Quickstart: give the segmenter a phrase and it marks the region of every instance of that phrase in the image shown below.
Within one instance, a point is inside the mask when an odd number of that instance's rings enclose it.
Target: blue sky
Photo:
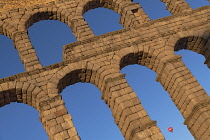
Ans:
[[[87,83],[77,83],[77,84],[66,87],[61,94],[69,112],[72,115],[74,123],[82,140],[122,140],[124,139],[113,120],[111,112],[107,106],[101,98],[101,94],[98,88],[91,84]],[[122,69],[121,72],[126,74],[126,79],[135,92],[136,92],[142,103],[152,120],[156,120],[159,127],[167,140],[193,140],[193,138],[185,125],[183,125],[184,120],[179,112],[174,105],[170,98],[168,93],[164,91],[163,87],[159,83],[155,81],[156,73],[146,67],[138,65],[129,65]],[[39,114],[35,109],[27,105],[19,103],[12,103],[1,108],[0,109],[0,140],[46,140],[48,139],[47,135],[39,121]],[[59,62],[62,60],[62,46],[69,43],[77,41],[76,40],[70,29],[66,24],[56,21],[45,20],[33,24],[29,29],[29,36],[34,47],[43,66],[45,66]],[[122,27],[119,23],[119,15],[113,11],[103,8],[96,8],[85,13],[84,17],[95,34],[98,35],[117,30],[122,29]],[[7,77],[25,71],[11,40],[5,36],[0,35],[0,78]],[[206,65],[203,64],[205,60],[203,56],[190,51],[183,50],[175,53],[182,55],[182,59],[193,74],[208,93],[210,93],[210,89],[207,83],[210,82],[207,78],[210,72]],[[152,20],[171,15],[165,8],[164,4],[158,0],[134,0],[135,3],[139,2]],[[185,0],[195,9],[202,6],[209,5],[208,0]],[[168,127],[174,127],[174,132],[172,133],[168,132]],[[155,97],[152,99],[149,97]]]

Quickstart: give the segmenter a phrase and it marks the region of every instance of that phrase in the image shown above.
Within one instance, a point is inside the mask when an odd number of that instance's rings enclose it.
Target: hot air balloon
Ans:
[[[169,132],[173,132],[173,128],[171,127],[169,127],[168,130]]]

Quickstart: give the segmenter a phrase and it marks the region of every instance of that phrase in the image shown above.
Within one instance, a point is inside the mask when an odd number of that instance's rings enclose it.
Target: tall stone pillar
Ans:
[[[61,98],[61,95],[58,95],[54,97],[49,99],[50,100],[42,101],[40,104],[39,113],[40,111],[40,120],[42,123],[48,135],[50,140],[80,140],[80,138],[77,133],[76,129],[73,124],[71,115],[69,114],[64,104],[64,102]]]
[[[106,81],[105,86],[102,92],[103,94],[102,98],[103,98],[110,108],[113,114],[114,119],[124,137],[125,137],[125,140],[141,140],[145,139],[152,140],[156,139],[163,140],[165,139],[160,130],[156,125],[156,121],[152,121],[143,107],[139,99],[136,94],[129,85],[124,78],[124,74],[120,74],[116,76],[116,74]]]
[[[18,52],[21,60],[24,65],[26,71],[30,71],[38,68],[42,68],[42,65],[41,65],[37,56],[35,50],[30,41],[27,31],[18,31],[20,32],[15,32],[13,35],[13,37],[14,45]]]
[[[190,71],[184,64],[181,60],[181,56],[175,56],[171,58],[164,61],[162,61],[162,65],[159,66],[157,73],[158,73],[157,80],[158,81],[162,84],[165,90],[167,90],[170,95],[170,96],[177,107],[180,111],[185,120],[184,124],[187,125],[188,128],[196,140],[204,140],[210,139],[210,122],[209,124],[210,118],[210,99],[208,95],[205,91],[200,85]]]
[[[85,20],[82,16],[80,17],[76,17],[78,18],[71,19],[71,28],[73,33],[76,37],[78,41],[84,40],[95,36],[94,34]]]

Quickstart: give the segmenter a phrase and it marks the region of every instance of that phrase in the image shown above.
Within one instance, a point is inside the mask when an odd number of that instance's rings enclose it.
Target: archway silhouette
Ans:
[[[151,20],[153,20],[164,17],[169,16],[171,15],[169,11],[164,9],[166,9],[166,8],[165,4],[159,0],[146,0],[148,1],[140,0],[133,0],[133,3],[140,3],[140,4],[146,13],[147,13]],[[148,4],[149,3],[151,4]]]
[[[117,13],[109,9],[105,8],[98,8],[87,11],[84,15],[84,17],[88,24],[92,30],[94,34],[98,36],[99,35],[110,32],[118,30],[123,28],[121,24],[119,24],[120,19],[120,15]],[[99,22],[102,21],[104,22]]]
[[[56,20],[44,20],[37,22],[33,25],[29,27],[29,36],[32,43],[42,64],[45,66],[52,64],[57,63],[62,61],[62,57],[63,45],[65,45],[69,43],[75,42],[76,40],[75,36],[72,34],[71,30],[66,24]]]
[[[71,114],[72,118],[74,124],[77,129],[78,133],[82,140],[84,139],[99,140],[122,140],[124,139],[120,131],[117,126],[114,122],[111,111],[101,98],[101,94],[99,89],[92,84],[88,83],[82,83],[80,82],[73,85],[71,85],[67,87],[63,90],[61,94],[69,113]]]

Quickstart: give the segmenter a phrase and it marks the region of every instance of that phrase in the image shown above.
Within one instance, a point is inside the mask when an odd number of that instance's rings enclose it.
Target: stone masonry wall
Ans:
[[[196,140],[206,140],[210,139],[210,98],[181,60],[181,56],[176,56],[173,52],[182,49],[191,50],[200,54],[204,55],[206,59],[205,63],[210,68],[210,6],[205,6],[194,10],[183,0],[161,0],[172,14],[171,16],[151,21],[139,4],[126,0],[40,0],[35,2],[22,0],[17,1],[7,0],[1,0],[0,4],[2,8],[0,15],[0,33],[7,36],[12,39],[22,61],[25,67],[26,72],[0,79],[0,107],[13,102],[25,103],[33,107],[39,111],[40,115],[40,120],[48,135],[50,140],[81,140],[73,124],[71,115],[68,112],[60,94],[65,87],[80,82],[92,83],[99,88],[102,94],[102,98],[111,110],[115,121],[126,140],[165,140],[164,136],[156,125],[156,121],[151,120],[136,94],[129,85],[120,70],[124,67],[131,64],[137,64],[145,66],[157,73],[157,80],[168,92],[173,101],[185,119],[185,123]],[[58,20],[67,24],[72,30],[78,41],[64,46],[63,55],[63,61],[43,68],[30,41],[27,30],[34,22],[50,19]],[[83,17],[84,12],[98,7],[104,7],[113,10],[121,15],[120,22],[123,25],[124,29],[96,36],[94,34]]]

